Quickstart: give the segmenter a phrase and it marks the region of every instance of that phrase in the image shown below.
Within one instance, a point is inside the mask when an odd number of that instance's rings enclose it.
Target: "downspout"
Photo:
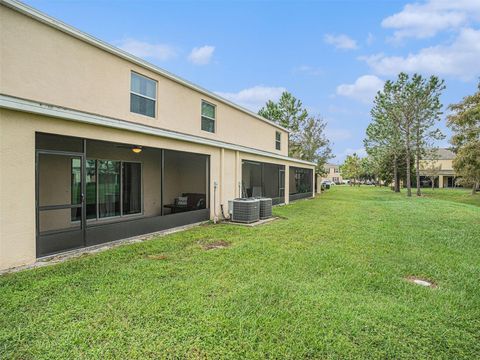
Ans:
[[[217,181],[214,181],[214,198],[213,196],[214,204],[214,218],[213,220],[215,225],[218,221],[217,211],[216,202],[216,197],[218,185]]]
[[[219,184],[220,188],[219,193],[220,205],[223,205],[223,191],[224,173],[224,160],[225,154],[224,156],[225,150],[226,149],[222,148],[220,150],[220,167]]]

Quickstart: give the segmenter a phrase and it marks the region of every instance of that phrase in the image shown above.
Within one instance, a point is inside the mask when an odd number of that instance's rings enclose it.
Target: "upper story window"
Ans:
[[[208,132],[215,133],[216,110],[216,106],[205,101],[202,101],[201,108],[201,129]]]
[[[281,133],[278,131],[276,131],[275,134],[275,146],[276,150],[281,150]]]
[[[156,100],[157,82],[153,80],[133,72],[132,71],[131,76],[130,111],[136,113],[152,117],[155,117],[156,109]]]

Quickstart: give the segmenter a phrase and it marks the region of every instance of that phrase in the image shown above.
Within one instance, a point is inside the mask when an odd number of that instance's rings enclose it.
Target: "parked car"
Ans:
[[[326,179],[325,179],[321,181],[321,185],[322,189],[328,189],[332,186],[336,184],[330,180]]]

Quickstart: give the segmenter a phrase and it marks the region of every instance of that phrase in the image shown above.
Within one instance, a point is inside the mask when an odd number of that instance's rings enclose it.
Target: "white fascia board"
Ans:
[[[160,75],[198,92],[211,98],[219,101],[270,125],[289,133],[289,130],[259,115],[212,92],[202,87],[192,83],[165,70],[118,48],[77,29],[61,21],[51,17],[27,5],[15,0],[0,0],[0,4],[4,5],[61,31],[103,50],[120,57]]]
[[[84,123],[112,128],[130,131],[183,141],[243,152],[307,165],[315,167],[314,163],[260,150],[238,145],[177,132],[130,122],[75,110],[18,98],[0,94],[0,108],[2,108],[19,111],[57,118]]]

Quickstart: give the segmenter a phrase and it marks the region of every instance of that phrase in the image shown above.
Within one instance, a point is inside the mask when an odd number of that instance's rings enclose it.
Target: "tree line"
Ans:
[[[387,183],[393,183],[393,190],[399,193],[401,179],[405,185],[408,197],[412,195],[412,178],[416,179],[416,195],[421,196],[420,171],[433,177],[437,170],[434,166],[422,169],[420,161],[426,158],[435,160],[438,149],[435,145],[437,141],[446,138],[437,126],[443,113],[440,98],[445,87],[444,81],[435,76],[425,78],[418,74],[411,76],[405,73],[400,73],[395,81],[387,80],[383,89],[377,93],[370,113],[372,120],[367,128],[364,144],[368,156],[364,163],[370,169],[366,172]],[[465,185],[471,185],[474,193],[480,182],[480,83],[479,90],[475,95],[465,97],[460,103],[448,106],[451,113],[447,116],[447,124],[454,134],[450,141],[453,151],[456,155],[453,165],[454,169]],[[360,161],[353,156],[349,156],[345,163],[350,169],[352,162]]]
[[[378,178],[375,173],[372,172],[373,166],[371,163],[371,157],[365,157],[361,158],[355,153],[351,154],[353,155],[348,155],[343,163],[340,167],[340,171],[343,178],[348,179],[350,186],[360,185],[362,181],[372,181],[375,186],[378,182]]]
[[[443,116],[441,98],[446,83],[434,75],[426,78],[418,74],[410,75],[401,72],[395,81],[387,80],[382,90],[376,94],[371,112],[371,122],[367,127],[364,141],[367,157],[361,159],[357,154],[349,155],[341,167],[343,177],[351,179],[353,186],[363,180],[371,180],[377,183],[393,184],[393,190],[400,193],[400,183],[405,184],[408,196],[412,196],[412,179],[415,179],[416,195],[421,196],[420,172],[432,180],[432,184],[440,169],[436,164],[438,149],[435,145],[437,141],[444,139],[445,135],[437,127]],[[324,165],[332,157],[331,144],[325,135],[326,122],[321,116],[310,114],[301,101],[288,92],[283,92],[278,101],[269,100],[257,113],[289,130],[289,156],[316,163],[316,174],[325,174]],[[464,186],[471,186],[474,194],[480,183],[480,81],[477,92],[448,107],[447,125],[452,130],[451,149],[456,155],[453,166],[457,176],[461,177]],[[430,163],[426,165],[422,159],[431,159]]]

